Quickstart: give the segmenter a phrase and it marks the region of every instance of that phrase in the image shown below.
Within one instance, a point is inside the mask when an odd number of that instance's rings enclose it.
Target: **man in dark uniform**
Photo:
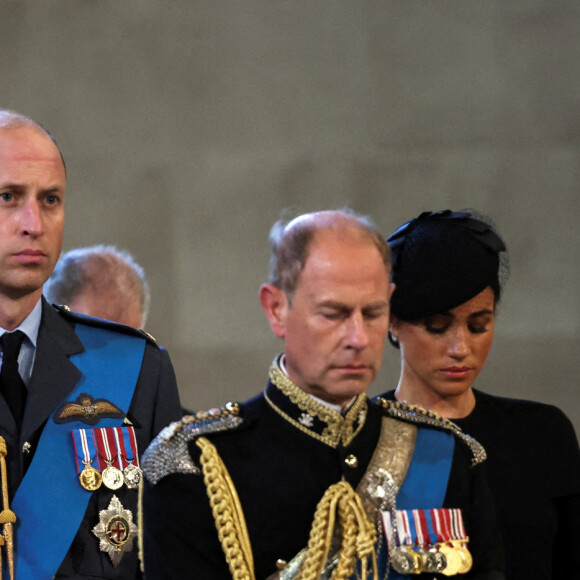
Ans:
[[[125,579],[140,577],[137,550],[137,489],[140,472],[139,456],[163,425],[180,417],[180,405],[172,366],[166,351],[144,333],[128,327],[71,313],[66,307],[51,307],[42,297],[42,286],[53,270],[61,250],[64,222],[65,166],[60,152],[51,136],[35,121],[10,111],[0,110],[0,341],[2,345],[2,369],[0,373],[0,462],[7,464],[2,471],[4,522],[5,545],[2,558],[4,570],[20,579],[81,578]]]
[[[417,432],[442,430],[445,450],[437,457],[447,466],[438,502],[424,507],[440,508],[450,502],[455,509],[470,505],[474,489],[470,464],[480,450],[437,418],[410,408],[372,405],[365,393],[379,371],[389,320],[389,299],[392,289],[389,279],[390,254],[386,242],[367,219],[344,210],[316,212],[274,225],[270,238],[272,249],[270,282],[260,288],[260,300],[274,334],[284,340],[284,351],[270,366],[269,382],[264,392],[249,401],[187,417],[163,430],[143,456],[145,482],[143,499],[145,573],[147,580],[194,578],[228,579],[303,578],[327,578],[323,569],[336,567],[338,577],[349,577],[356,568],[366,579],[365,569],[385,574],[386,556],[377,566],[376,553],[384,553],[384,538],[376,527],[383,507],[394,508],[393,497],[409,467],[426,461],[411,456]],[[418,476],[419,486],[434,483],[435,469],[430,465]],[[438,444],[427,443],[433,452]],[[408,427],[403,434],[398,425]]]

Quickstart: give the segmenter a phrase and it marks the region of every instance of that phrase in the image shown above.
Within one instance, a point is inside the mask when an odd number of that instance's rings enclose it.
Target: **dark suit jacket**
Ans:
[[[63,402],[81,377],[81,373],[70,360],[70,356],[85,350],[75,332],[76,325],[98,326],[147,339],[147,341],[137,384],[127,415],[135,428],[139,453],[143,452],[148,444],[165,425],[182,417],[174,373],[168,354],[144,333],[121,325],[68,312],[62,308],[52,308],[43,298],[42,315],[35,360],[28,390],[28,395],[21,433],[17,432],[16,424],[4,400],[0,396],[0,433],[6,440],[8,451],[6,460],[9,477],[10,498],[13,498],[32,459],[41,434],[46,422],[59,404]],[[99,512],[107,508],[114,492],[120,500],[124,508],[132,511],[134,523],[137,523],[137,491],[124,488],[113,492],[103,486],[93,493],[80,528],[55,578],[79,579],[83,578],[126,579],[138,577],[137,541],[132,552],[125,554],[120,564],[114,568],[108,555],[99,550],[99,540],[90,530],[99,523]],[[30,443],[30,452],[23,452],[24,443]],[[85,428],[98,428],[98,423]],[[58,483],[47,481],[46,485]]]

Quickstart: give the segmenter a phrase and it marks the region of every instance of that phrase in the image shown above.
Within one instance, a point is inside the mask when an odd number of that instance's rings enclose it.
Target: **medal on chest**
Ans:
[[[114,428],[77,429],[72,431],[77,471],[81,486],[88,491],[96,491],[103,485],[111,490],[118,490],[124,485],[129,489],[136,489],[141,481],[142,473],[139,463],[135,431],[133,427],[112,427]]]
[[[79,429],[73,431],[73,438],[76,454],[77,472],[79,476],[79,481],[82,487],[88,491],[93,491],[98,490],[102,483],[101,472],[93,467],[93,463],[98,464],[96,447],[96,443],[92,430]]]
[[[391,568],[400,575],[412,575],[424,573],[439,573],[449,576],[467,573],[473,565],[473,559],[467,547],[468,539],[465,533],[461,509],[443,509],[413,510],[392,510],[382,512],[382,520]]]
[[[92,531],[99,539],[99,544],[100,550],[108,554],[114,566],[118,565],[122,559],[123,555],[133,549],[133,542],[137,535],[138,530],[137,526],[133,523],[133,516],[130,510],[125,509],[117,497],[113,496],[106,510],[101,510],[99,517],[99,523],[94,527]]]

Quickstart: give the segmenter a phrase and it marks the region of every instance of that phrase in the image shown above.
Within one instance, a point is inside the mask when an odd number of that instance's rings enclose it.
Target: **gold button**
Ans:
[[[358,465],[358,460],[356,456],[352,454],[349,454],[345,459],[345,461],[346,465],[352,468],[356,468]]]
[[[282,559],[278,559],[276,562],[276,566],[278,570],[282,570],[287,566],[288,562]]]
[[[31,445],[29,442],[25,442],[23,445],[22,450],[23,453],[29,453],[31,449]]]

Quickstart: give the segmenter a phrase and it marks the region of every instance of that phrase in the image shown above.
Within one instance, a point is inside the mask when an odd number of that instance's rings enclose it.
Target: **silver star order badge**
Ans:
[[[125,552],[131,551],[133,547],[133,541],[137,534],[138,528],[133,522],[133,516],[131,511],[124,509],[119,499],[114,495],[111,500],[107,509],[100,511],[99,517],[100,521],[91,531],[100,539],[100,550],[104,552],[108,553],[114,566],[119,564]]]

